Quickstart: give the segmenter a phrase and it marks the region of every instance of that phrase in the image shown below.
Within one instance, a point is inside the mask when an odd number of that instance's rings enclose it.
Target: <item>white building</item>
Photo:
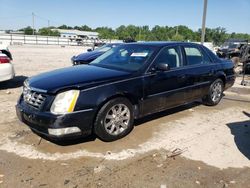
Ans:
[[[53,29],[54,31],[56,30],[60,33],[60,37],[67,38],[75,39],[79,38],[90,39],[98,39],[99,35],[100,34],[96,32],[84,31],[75,30],[59,29]]]

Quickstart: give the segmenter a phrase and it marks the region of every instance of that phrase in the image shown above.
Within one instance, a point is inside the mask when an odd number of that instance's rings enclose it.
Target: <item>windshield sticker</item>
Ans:
[[[131,57],[145,57],[149,54],[148,53],[144,52],[139,53],[141,52],[137,53],[133,53],[132,52]]]

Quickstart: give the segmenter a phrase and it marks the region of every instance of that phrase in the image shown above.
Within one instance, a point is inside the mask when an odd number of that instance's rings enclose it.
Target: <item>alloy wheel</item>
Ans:
[[[111,135],[118,135],[125,131],[128,127],[130,119],[130,111],[128,107],[124,104],[116,104],[109,109],[105,117],[104,122],[104,126],[106,131]]]
[[[215,102],[219,101],[222,95],[222,88],[223,88],[221,83],[220,82],[216,82],[212,87],[211,94],[211,98],[213,102]]]

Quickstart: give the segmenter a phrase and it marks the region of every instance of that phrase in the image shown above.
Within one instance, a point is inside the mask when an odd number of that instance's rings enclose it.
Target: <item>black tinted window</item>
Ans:
[[[201,52],[198,48],[194,47],[184,47],[185,52],[187,61],[187,65],[205,64],[212,62],[211,61],[208,56],[204,53]]]
[[[160,63],[167,64],[171,68],[180,67],[181,65],[181,60],[179,54],[179,50],[175,48],[168,47],[166,48],[165,48],[160,52],[155,61],[158,64],[162,64]]]

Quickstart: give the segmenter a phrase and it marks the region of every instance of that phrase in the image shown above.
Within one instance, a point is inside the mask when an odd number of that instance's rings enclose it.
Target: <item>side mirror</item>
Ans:
[[[170,70],[170,68],[168,64],[162,63],[160,63],[156,65],[156,70],[163,71],[164,72]]]
[[[91,52],[93,50],[91,49],[87,49],[88,52]]]

